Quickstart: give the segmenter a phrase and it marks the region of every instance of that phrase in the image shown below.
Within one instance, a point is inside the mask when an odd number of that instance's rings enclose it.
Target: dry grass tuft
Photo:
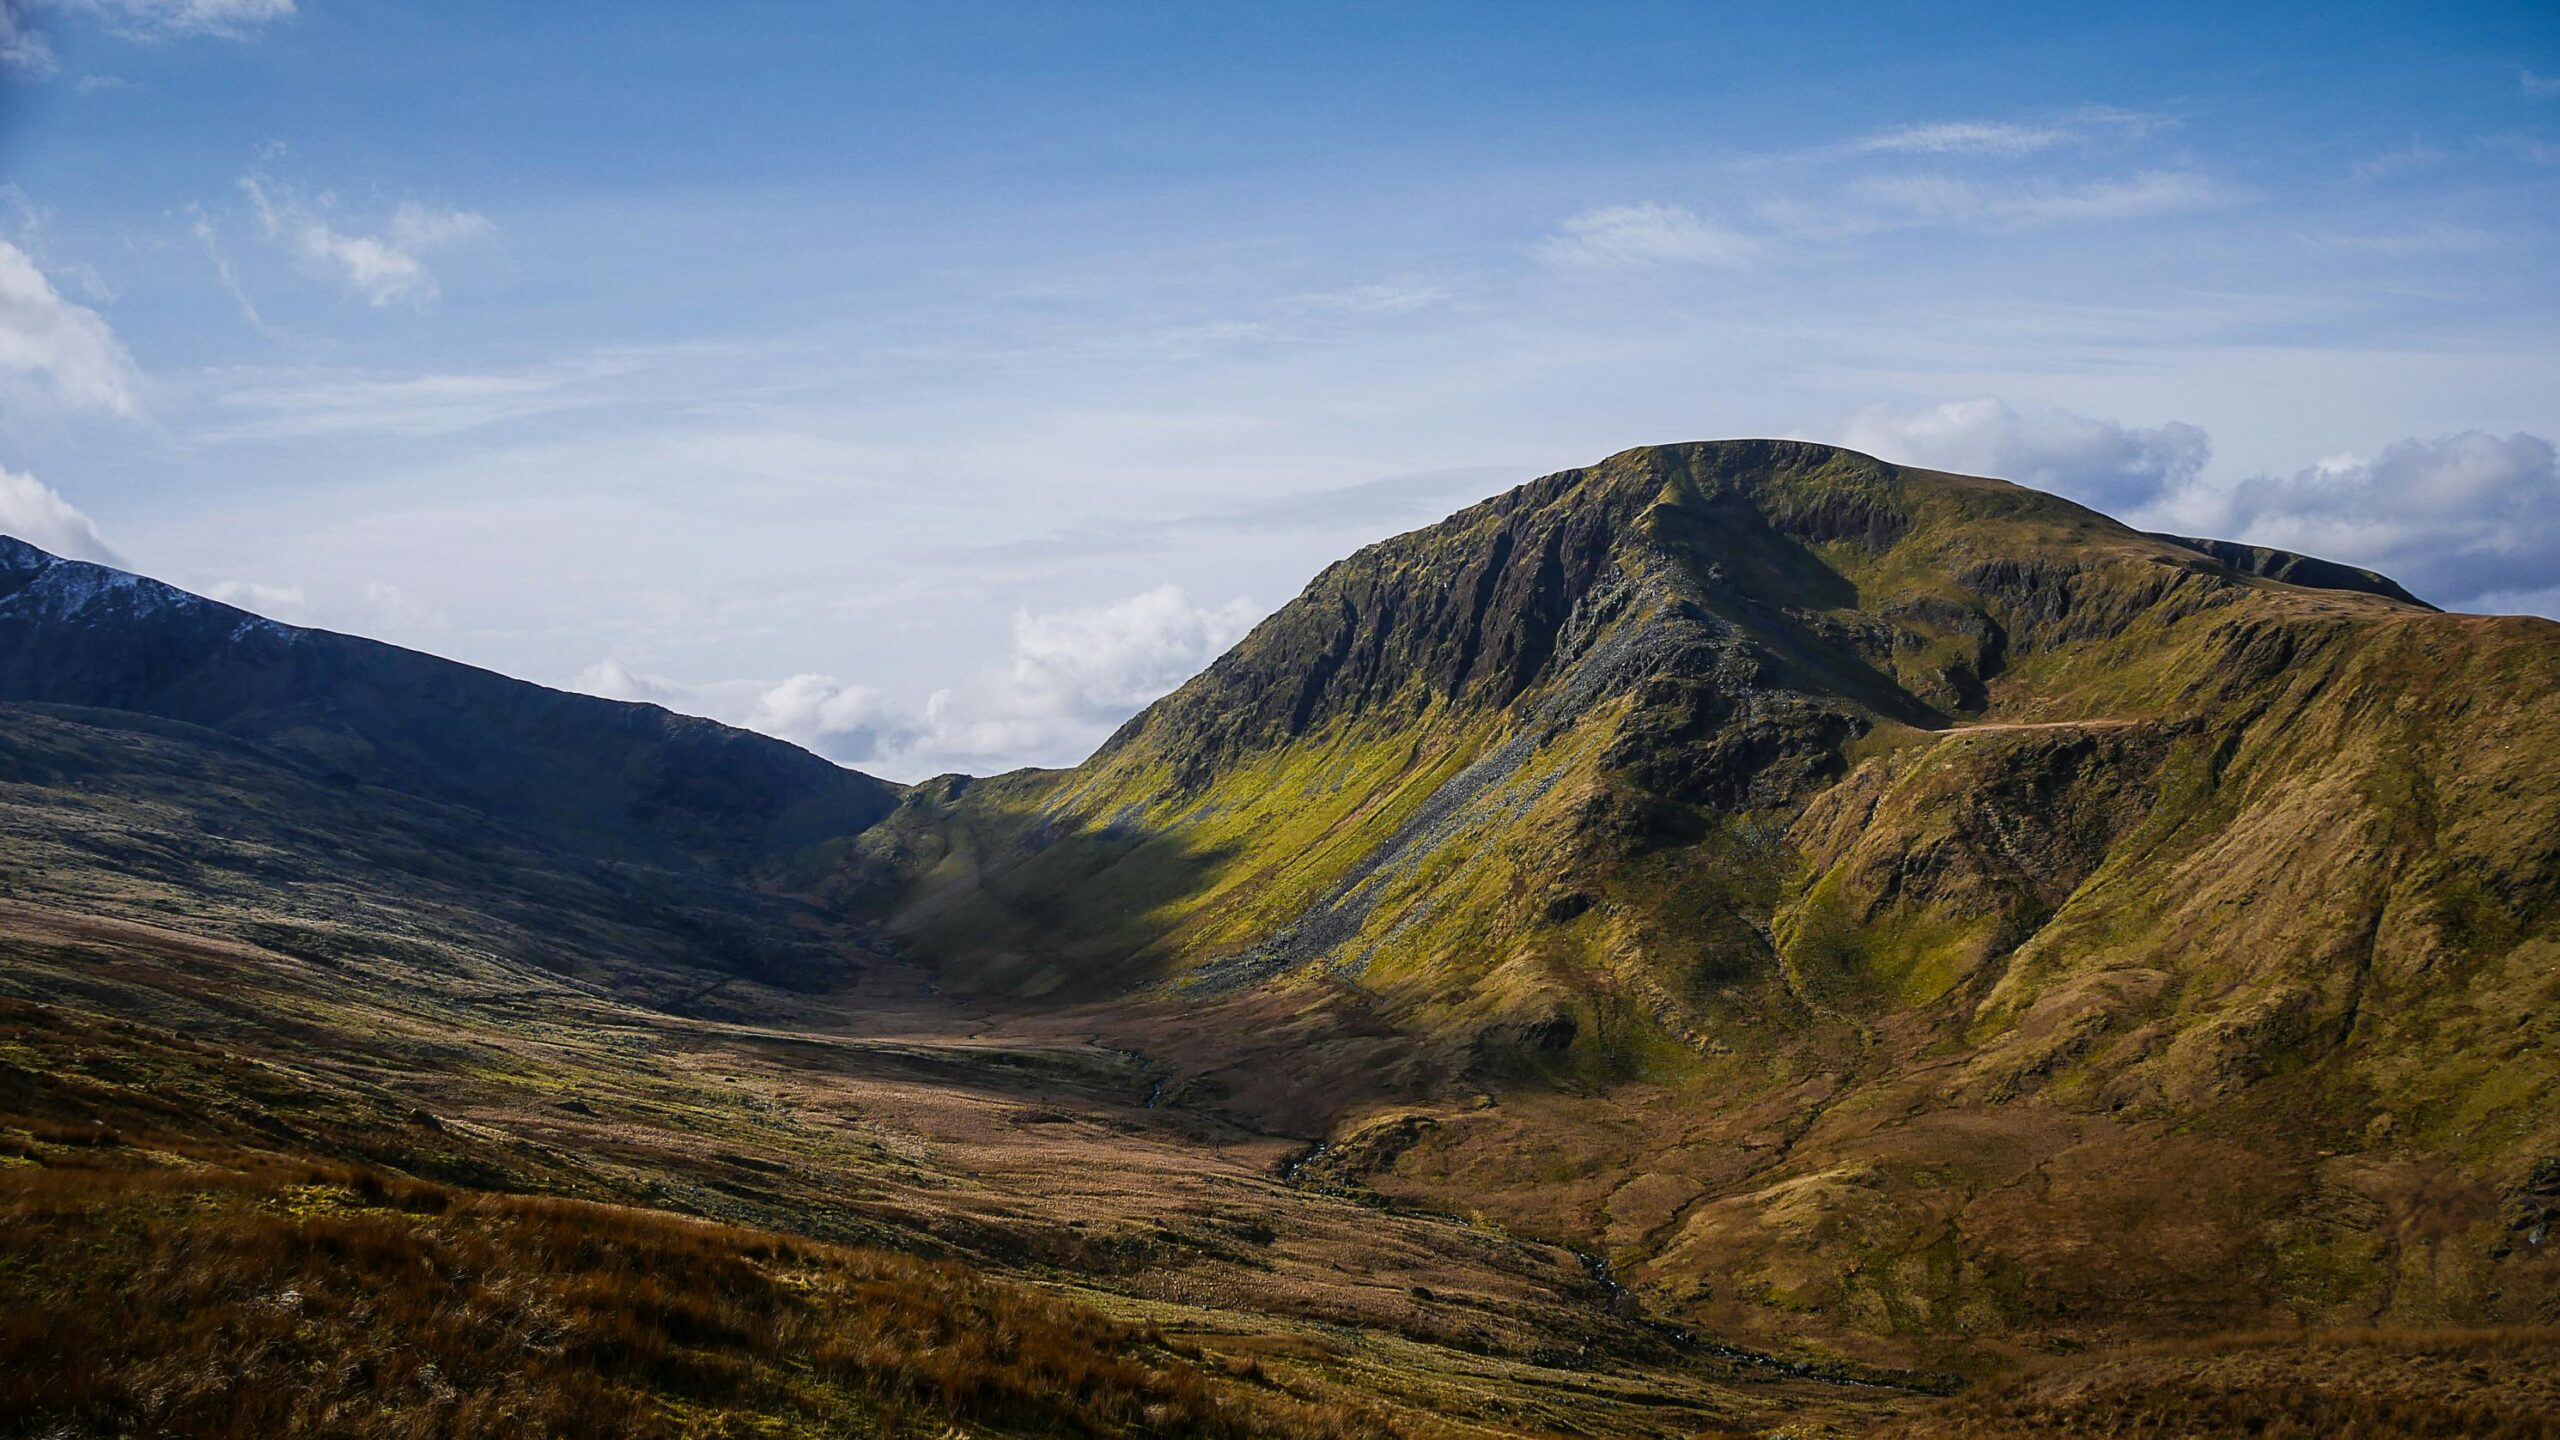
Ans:
[[[364,1170],[263,1161],[140,1168],[82,1164],[0,1168],[0,1355],[0,1433],[203,1436],[558,1437],[828,1433],[937,1434],[954,1422],[1056,1434],[1270,1440],[1393,1433],[1379,1418],[1301,1400],[1267,1385],[1257,1367],[1217,1369],[1154,1333],[960,1267],[614,1206],[463,1191]]]
[[[1875,1432],[1883,1440],[1996,1440],[2023,1435],[2119,1437],[2123,1440],[2187,1440],[2191,1437],[2253,1437],[2265,1440],[2549,1440],[2560,1437],[2560,1328],[2511,1328],[2437,1332],[2369,1331],[2246,1334],[2145,1346],[2054,1362],[1976,1387],[1924,1414]]]

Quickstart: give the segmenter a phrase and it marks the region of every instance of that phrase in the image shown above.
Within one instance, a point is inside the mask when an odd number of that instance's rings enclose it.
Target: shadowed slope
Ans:
[[[474,810],[576,849],[625,858],[734,867],[768,864],[812,843],[860,830],[894,805],[898,790],[779,741],[653,707],[573,695],[356,637],[280,624],[136,575],[58,557],[0,535],[0,699],[137,712],[206,727],[259,745],[337,783],[378,785]]]

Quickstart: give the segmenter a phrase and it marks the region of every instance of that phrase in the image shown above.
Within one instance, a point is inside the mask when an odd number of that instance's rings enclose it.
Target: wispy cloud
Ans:
[[[2356,164],[2352,172],[2355,179],[2368,182],[2440,164],[2448,157],[2443,150],[2422,141],[2412,141],[2375,154]]]
[[[265,442],[357,435],[408,438],[448,435],[582,406],[651,404],[701,382],[701,367],[716,367],[737,348],[716,343],[665,347],[604,347],[513,370],[441,372],[389,377],[346,370],[280,370],[241,376],[215,400],[232,418],[214,419],[189,437],[203,443]]]
[[[2524,132],[2511,132],[2498,138],[2498,143],[2523,162],[2535,165],[2551,165],[2560,162],[2560,145],[2542,136]]]
[[[271,336],[278,333],[263,317],[241,280],[211,218],[198,209],[191,220],[191,231],[204,247],[219,284],[234,302],[252,329]]]
[[[256,171],[238,181],[242,192],[249,198],[263,232],[315,269],[360,294],[378,308],[402,301],[422,304],[437,298],[437,284],[423,257],[432,251],[488,235],[494,227],[477,212],[434,209],[405,200],[394,210],[383,233],[365,234],[341,229],[329,219],[330,197],[307,199]]]
[[[80,11],[99,18],[107,27],[130,39],[153,41],[188,35],[238,38],[297,12],[294,0],[48,0],[54,8]],[[0,67],[35,80],[57,73],[60,64],[46,35],[28,24],[27,15],[47,0],[0,0]],[[83,76],[77,86],[85,93],[115,82],[111,77]]]
[[[1961,121],[1910,125],[1882,131],[1850,143],[1846,148],[1851,153],[1955,155],[1970,154],[2013,156],[2035,153],[2071,141],[2075,132],[2060,126],[2018,124],[2003,122]]]
[[[1161,519],[1121,516],[1039,536],[959,548],[956,555],[992,561],[1101,556],[1134,553],[1181,543],[1186,537],[1236,533],[1266,536],[1278,531],[1376,533],[1380,527],[1435,522],[1457,508],[1516,484],[1531,472],[1523,467],[1469,467],[1423,471],[1253,501],[1224,509]]]
[[[2523,93],[2534,98],[2560,97],[2560,76],[2548,76],[2529,69],[2520,71],[2520,82]]]
[[[2020,157],[2107,137],[2136,137],[2169,122],[2164,117],[2146,112],[2092,106],[2037,121],[1979,120],[1946,120],[1906,124],[1874,132],[1846,143],[1834,153],[1849,155],[1911,155],[2002,158]]]
[[[2206,208],[2234,198],[2226,186],[2193,171],[2157,170],[2087,181],[2033,181],[1989,183],[1943,175],[1873,176],[1852,181],[1842,193],[1847,212],[1834,223],[1855,227],[1936,226],[2008,228],[2135,219]],[[1788,210],[1781,215],[1801,222],[1802,211]]]
[[[0,67],[25,78],[39,79],[52,75],[58,68],[58,62],[46,37],[26,25],[19,0],[0,0]]]
[[[1739,266],[1758,257],[1762,242],[1675,205],[1636,202],[1590,210],[1569,217],[1536,247],[1539,258],[1551,266],[1579,269],[1618,269],[1669,266]]]
[[[138,375],[132,358],[99,313],[65,298],[24,249],[0,239],[0,373],[34,382],[54,401],[78,408],[133,414]]]
[[[152,38],[186,34],[236,37],[297,14],[295,0],[60,0],[69,7],[91,12],[129,35]]]
[[[2496,232],[2465,226],[2433,224],[2393,230],[2316,232],[2305,237],[2309,243],[2323,249],[2395,259],[2415,256],[2478,253],[2495,248],[2501,241]]]

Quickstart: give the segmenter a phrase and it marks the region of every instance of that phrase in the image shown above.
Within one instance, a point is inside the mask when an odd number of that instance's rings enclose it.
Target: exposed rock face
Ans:
[[[0,535],[0,700],[110,709],[187,722],[247,740],[343,784],[381,786],[473,809],[581,849],[645,859],[756,866],[867,826],[896,804],[897,789],[776,740],[648,706],[568,694],[360,638],[284,625],[135,575],[58,557]]]
[[[2538,1198],[2512,1179],[2560,1144],[2560,734],[2560,625],[2435,613],[2380,576],[2278,551],[2142,535],[2054,496],[1786,441],[1639,449],[1545,479],[1349,558],[1076,771],[1001,777],[908,809],[863,840],[898,928],[957,985],[1039,994],[1141,994],[1185,1014],[1282,994],[1396,1033],[1414,1058],[1380,1096],[1309,1070],[1295,1094],[1319,1116],[1437,1115],[1376,1152],[1368,1183],[1422,1203],[1479,1205],[1558,1234],[1607,1222],[1620,1272],[1657,1308],[1730,1331],[1920,1336],[2026,1327],[2106,1334],[2184,1324],[2560,1316],[2551,1249],[2493,1245]],[[1243,1032],[1205,1066],[1285,1072],[1293,1058]]]

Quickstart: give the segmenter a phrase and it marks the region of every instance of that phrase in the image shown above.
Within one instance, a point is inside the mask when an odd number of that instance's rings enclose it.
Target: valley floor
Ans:
[[[0,912],[0,1289],[7,1298],[0,1434],[940,1434],[1462,1435],[2244,1434],[2560,1435],[2550,1333],[2260,1340],[2052,1361],[1942,1401],[1953,1380],[1768,1356],[1648,1324],[1601,1268],[1562,1246],[1321,1182],[1301,1139],[1256,1132],[1167,1090],[1145,1059],[1045,1018],[1008,1016],[935,996],[921,974],[884,959],[820,998],[725,980],[644,996],[422,949],[415,961],[298,956],[176,925],[11,901]],[[2338,1422],[2288,1433],[2288,1415]]]
[[[1820,1376],[1742,1352],[1722,1354],[1657,1333],[1623,1310],[1574,1252],[1441,1215],[1398,1211],[1282,1178],[1302,1143],[1164,1103],[1138,1057],[939,1000],[917,974],[885,962],[822,1001],[731,981],[649,1004],[536,976],[344,967],[151,924],[11,903],[0,908],[0,1201],[10,1207],[0,1279],[21,1338],[81,1336],[77,1383],[17,1363],[0,1430],[70,1421],[73,1433],[226,1433],[203,1395],[153,1422],[173,1368],[247,1404],[259,1377],[207,1378],[240,1357],[201,1353],[205,1322],[64,1329],[125,1266],[220,1312],[295,1290],[314,1304],[359,1304],[362,1286],[325,1303],[303,1278],[332,1246],[434,1248],[462,1215],[535,1287],[583,1285],[573,1265],[524,1230],[679,1235],[686,1246],[734,1249],[763,1284],[805,1291],[799,1271],[890,1266],[888,1250],[959,1268],[910,1272],[929,1291],[943,1275],[1147,1337],[1159,1369],[1192,1373],[1227,1405],[1365,1417],[1353,1434],[1748,1433],[1794,1417],[1858,1416],[1928,1387],[1877,1376]],[[670,1432],[761,1389],[704,1385],[677,1364],[611,1382],[625,1403],[655,1405]],[[783,1406],[813,1425],[875,1406],[875,1375],[830,1401]],[[115,1257],[67,1274],[50,1259],[84,1244]],[[459,1388],[432,1408],[467,1429],[472,1412]],[[580,1344],[574,1305],[550,1347]],[[631,1208],[574,1211],[516,1195]],[[671,1335],[669,1353],[722,1349]]]

